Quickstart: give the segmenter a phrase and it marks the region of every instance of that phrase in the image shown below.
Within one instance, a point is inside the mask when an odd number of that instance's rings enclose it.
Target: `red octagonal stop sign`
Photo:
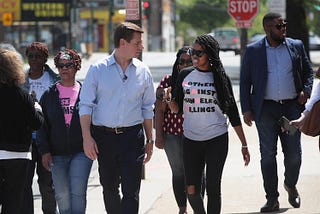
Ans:
[[[253,19],[255,15],[257,15],[259,7],[259,0],[228,0],[228,11],[229,15],[235,19],[237,21],[249,21]]]

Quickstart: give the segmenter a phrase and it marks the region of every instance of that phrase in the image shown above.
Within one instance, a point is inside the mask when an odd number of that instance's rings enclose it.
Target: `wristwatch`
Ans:
[[[155,141],[151,139],[147,139],[146,142],[147,144],[151,143],[152,145],[154,142]]]

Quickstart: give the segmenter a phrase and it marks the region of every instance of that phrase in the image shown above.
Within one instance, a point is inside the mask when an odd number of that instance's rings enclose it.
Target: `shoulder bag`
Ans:
[[[300,130],[305,134],[309,136],[313,136],[314,137],[320,135],[320,100],[315,103],[314,104],[311,110],[307,116],[306,115],[305,121],[303,125]]]

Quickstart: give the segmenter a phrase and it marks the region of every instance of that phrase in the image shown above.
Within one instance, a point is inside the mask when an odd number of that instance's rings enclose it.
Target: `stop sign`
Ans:
[[[229,15],[235,19],[237,21],[251,21],[258,12],[259,6],[259,0],[228,0],[228,11]]]

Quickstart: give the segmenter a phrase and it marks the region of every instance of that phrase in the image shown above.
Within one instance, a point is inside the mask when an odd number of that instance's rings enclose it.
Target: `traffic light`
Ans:
[[[151,13],[151,6],[150,1],[146,0],[147,1],[143,1],[143,19],[147,19],[147,21],[150,17]]]

